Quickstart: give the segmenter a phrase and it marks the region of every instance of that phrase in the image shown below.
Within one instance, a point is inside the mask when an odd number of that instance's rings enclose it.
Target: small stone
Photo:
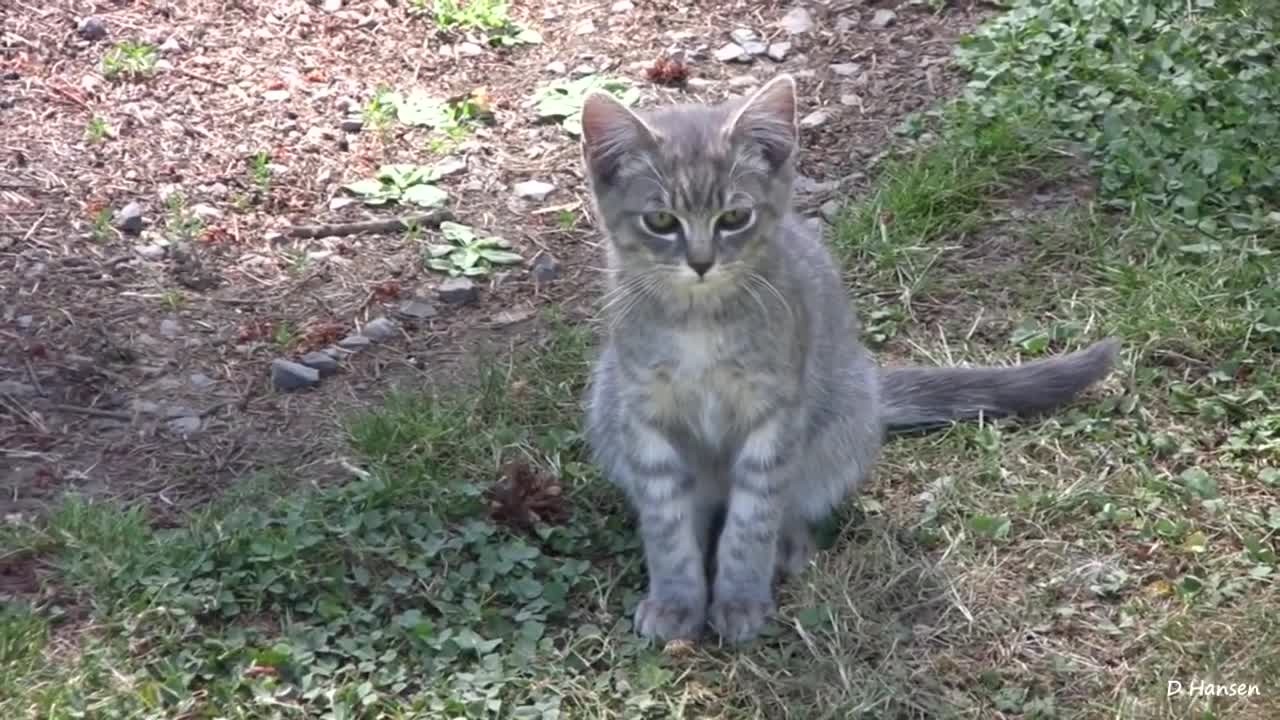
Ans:
[[[322,9],[327,13],[335,13],[342,9],[343,5],[343,0],[323,0]]]
[[[278,358],[272,361],[271,368],[273,384],[278,390],[287,391],[313,386],[319,383],[320,377],[319,371],[305,365]]]
[[[399,333],[399,328],[395,322],[385,317],[378,317],[365,325],[363,332],[364,335],[375,342],[382,342],[396,337]]]
[[[888,9],[879,9],[874,14],[869,23],[870,27],[877,29],[883,29],[893,24],[896,20],[896,13]]]
[[[83,38],[92,42],[103,39],[107,36],[108,32],[105,22],[102,18],[95,16],[90,16],[82,19],[77,28],[77,33]]]
[[[159,260],[164,258],[167,251],[165,247],[157,244],[152,243],[147,245],[137,246],[134,249],[136,254],[146,260]]]
[[[398,309],[399,313],[406,317],[418,320],[428,319],[436,315],[437,311],[433,304],[424,299],[418,298],[414,298],[402,302]]]
[[[831,65],[830,68],[833,73],[839,76],[846,77],[854,75],[859,71],[860,67],[854,63],[837,63]]]
[[[34,386],[21,382],[9,380],[0,381],[0,395],[6,395],[17,398],[24,397],[29,397],[36,394],[36,389]]]
[[[777,42],[769,45],[767,50],[767,54],[769,58],[777,62],[783,62],[791,49],[792,44],[788,42]]]
[[[213,385],[214,380],[208,376],[202,373],[194,373],[189,378],[190,384],[196,389],[203,390]]]
[[[455,47],[460,55],[472,57],[481,55],[485,52],[479,45],[469,42],[462,42]]]
[[[162,409],[157,402],[135,399],[130,402],[130,408],[133,413],[140,415],[158,415]]]
[[[372,342],[369,338],[361,334],[354,334],[346,337],[338,342],[338,346],[344,349],[355,351],[364,349],[370,346]]]
[[[34,321],[33,315],[21,315],[16,318],[15,321],[17,325],[20,329],[29,329]]]
[[[819,127],[827,122],[831,116],[829,112],[819,110],[810,113],[800,120],[799,124],[801,128],[811,129]]]
[[[518,198],[539,202],[544,201],[550,193],[555,190],[555,186],[546,182],[534,180],[530,180],[516,183],[512,189]]]
[[[362,119],[354,117],[348,117],[340,121],[339,128],[343,131],[349,133],[359,133],[363,128],[364,124]]]
[[[339,366],[335,357],[323,351],[314,351],[306,354],[300,358],[300,363],[317,371],[321,377],[327,377],[336,373]]]
[[[746,28],[737,28],[731,32],[730,36],[733,42],[741,46],[751,42],[759,42],[758,34],[754,31]]]
[[[358,200],[347,196],[336,196],[331,198],[328,204],[329,210],[335,212],[351,205],[357,204]]]
[[[554,61],[547,64],[544,69],[547,72],[552,74],[561,75],[567,72],[567,66],[564,62],[558,61]]]
[[[820,215],[829,223],[834,224],[839,216],[842,209],[842,205],[838,200],[832,199],[822,204],[820,208]]]
[[[159,48],[161,52],[170,53],[178,53],[182,51],[182,46],[176,37],[170,36],[161,44]]]
[[[183,435],[189,435],[199,431],[202,425],[202,421],[200,417],[196,416],[184,416],[170,419],[166,421],[166,427],[173,433]]]
[[[320,351],[318,351],[334,359],[339,359],[347,353],[343,350],[335,346],[328,346]]]
[[[839,100],[842,105],[849,106],[856,106],[861,107],[862,101],[859,95],[851,93],[847,93],[840,96]]]
[[[729,79],[728,84],[735,89],[745,89],[754,87],[759,84],[756,78],[750,75],[739,75]]]
[[[286,89],[275,89],[273,90],[268,90],[263,92],[263,98],[268,101],[273,102],[282,102],[286,100],[290,97],[290,92]]]
[[[707,78],[693,77],[686,80],[686,85],[689,89],[700,90],[708,90],[716,86],[717,83],[713,80]]]
[[[467,168],[466,161],[453,157],[442,160],[433,166],[433,171],[437,178],[442,178],[451,176],[465,171]]]
[[[750,62],[750,57],[746,51],[739,45],[735,43],[728,43],[715,51],[713,56],[717,61],[724,62]]]
[[[810,32],[814,27],[814,22],[811,15],[805,8],[799,7],[795,7],[788,11],[782,18],[779,23],[783,30],[789,34],[794,35]]]
[[[113,225],[123,232],[134,234],[140,233],[143,228],[143,208],[138,202],[130,202],[116,212],[113,218]]]
[[[579,22],[575,25],[573,30],[576,35],[587,35],[595,32],[596,28],[593,21],[589,18]]]
[[[589,64],[584,63],[574,67],[570,74],[574,77],[584,77],[589,75],[593,75],[597,72],[596,68]]]
[[[625,14],[631,12],[635,7],[633,3],[629,0],[620,0],[612,4],[610,9],[613,14]]]
[[[166,318],[160,322],[159,330],[160,334],[165,337],[171,339],[180,334],[182,329],[180,324],[174,318]]]
[[[191,212],[197,217],[206,222],[215,222],[221,220],[224,216],[222,211],[208,204],[200,203],[191,206]]]
[[[555,257],[548,253],[544,252],[538,255],[534,260],[532,264],[530,274],[536,283],[543,284],[551,282],[558,278],[560,273],[560,263]]]
[[[478,289],[470,279],[463,277],[445,279],[437,289],[437,293],[441,300],[450,304],[460,305],[476,301],[479,293]]]
[[[748,41],[741,44],[741,46],[746,53],[751,56],[757,56],[766,54],[767,50],[765,43],[758,41]]]

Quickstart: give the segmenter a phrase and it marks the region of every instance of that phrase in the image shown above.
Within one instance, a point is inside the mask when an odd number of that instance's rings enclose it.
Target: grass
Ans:
[[[394,399],[347,426],[361,474],[343,485],[302,488],[286,474],[253,479],[176,527],[153,523],[146,509],[71,498],[48,517],[0,525],[0,564],[39,563],[47,591],[0,610],[0,717],[455,718],[1272,718],[1280,712],[1280,589],[1275,580],[1280,529],[1280,326],[1275,234],[1262,225],[1232,225],[1230,208],[1210,209],[1212,232],[1176,207],[1125,199],[1101,182],[1109,156],[1096,139],[1064,131],[1059,109],[988,116],[977,102],[1001,103],[1026,88],[990,86],[921,121],[929,130],[880,167],[875,192],[847,208],[831,239],[857,292],[868,336],[889,362],[1001,362],[1059,352],[1111,333],[1124,340],[1120,368],[1088,399],[1041,423],[968,424],[891,443],[873,481],[832,521],[825,553],[783,593],[780,616],[762,640],[744,649],[653,649],[633,637],[628,619],[644,583],[636,535],[621,500],[586,462],[578,429],[578,401],[593,342],[590,330],[551,318],[547,335],[510,356],[491,356],[470,383]],[[1257,694],[1227,697],[1168,696],[1169,682],[1257,685]],[[529,531],[510,520],[529,507],[542,513]],[[492,494],[514,472],[523,493]]]
[[[150,43],[130,41],[119,41],[105,52],[101,61],[101,72],[107,80],[135,80],[147,78],[154,74],[158,56],[157,48]]]

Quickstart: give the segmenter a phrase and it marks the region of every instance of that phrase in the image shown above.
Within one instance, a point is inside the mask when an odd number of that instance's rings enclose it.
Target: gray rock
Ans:
[[[80,21],[77,27],[77,32],[79,36],[86,40],[93,41],[101,40],[107,37],[108,31],[105,22],[102,18],[95,16],[89,16]]]
[[[327,13],[335,13],[341,9],[343,5],[343,0],[323,0],[322,5],[322,9]]]
[[[555,257],[548,253],[542,252],[533,261],[530,273],[535,282],[542,284],[551,282],[558,278],[560,274],[560,263]]]
[[[122,208],[117,210],[113,218],[113,225],[124,233],[137,234],[141,232],[143,228],[143,209],[140,203],[134,202],[130,202]]]
[[[328,346],[320,351],[318,351],[336,360],[341,358],[345,353],[343,350],[336,346]]]
[[[160,51],[171,54],[182,52],[182,46],[176,37],[170,36],[159,47]]]
[[[629,0],[618,0],[618,2],[613,3],[610,8],[611,12],[619,15],[631,12],[635,7],[633,3]]]
[[[306,354],[300,358],[300,363],[317,371],[321,377],[327,377],[336,373],[339,366],[336,358],[325,352],[321,351],[314,351]]]
[[[870,27],[877,29],[883,29],[895,23],[896,19],[896,13],[888,9],[879,9],[874,14],[872,18],[869,22]]]
[[[759,36],[755,31],[745,28],[737,28],[731,32],[730,36],[733,42],[741,46],[751,42],[759,42]]]
[[[130,410],[134,413],[140,415],[158,415],[162,409],[157,402],[135,399],[130,402]]]
[[[800,127],[808,129],[812,129],[817,128],[824,124],[830,119],[831,115],[828,111],[816,110],[803,117],[799,122]]]
[[[427,300],[420,298],[413,298],[403,301],[398,309],[399,313],[406,317],[418,320],[428,319],[437,315],[437,311],[433,304]]]
[[[732,88],[741,90],[754,87],[759,84],[758,80],[753,76],[749,75],[739,75],[729,79],[728,84]]]
[[[6,395],[14,397],[29,397],[36,394],[36,388],[28,384],[11,380],[0,381],[0,395]]]
[[[783,30],[789,34],[794,35],[810,32],[814,27],[814,22],[809,12],[804,7],[794,7],[787,12],[782,18],[779,23]]]
[[[17,326],[21,329],[29,329],[34,321],[33,315],[21,315],[15,319]]]
[[[320,379],[319,371],[301,364],[278,358],[272,361],[271,369],[273,384],[278,390],[289,391],[317,385]]]
[[[467,168],[465,161],[457,158],[447,158],[433,165],[433,171],[436,176],[440,178],[448,177],[465,171]]]
[[[831,71],[835,74],[842,77],[848,77],[856,74],[860,69],[859,65],[852,63],[835,63],[830,66]]]
[[[724,62],[750,62],[750,56],[741,46],[735,43],[728,43],[714,52],[713,56],[717,61]]]
[[[483,48],[474,43],[468,42],[462,42],[456,46],[459,54],[471,57],[482,55],[484,52]]]
[[[741,46],[746,53],[750,56],[757,56],[766,54],[768,47],[762,42],[753,40],[741,43]]]
[[[544,70],[549,73],[559,75],[565,74],[567,71],[567,66],[564,62],[558,61],[553,61],[545,66]]]
[[[202,390],[214,385],[214,380],[208,376],[202,373],[195,373],[189,376],[190,383],[194,388]]]
[[[191,212],[205,222],[215,222],[222,219],[225,216],[221,210],[208,204],[203,203],[199,203],[191,206]]]
[[[196,416],[184,416],[170,419],[165,424],[167,429],[176,434],[185,435],[189,435],[199,431],[202,425],[202,421],[200,417]]]
[[[769,58],[777,62],[783,62],[793,46],[790,42],[776,42],[769,45],[767,50],[767,54]]]
[[[589,18],[581,21],[575,25],[573,30],[576,35],[586,35],[594,33],[596,29],[593,21]]]
[[[365,336],[376,342],[381,342],[389,340],[395,337],[399,334],[399,327],[395,322],[385,317],[378,317],[366,324],[363,331]]]
[[[536,202],[542,202],[549,194],[555,190],[555,186],[546,182],[534,180],[530,180],[516,183],[512,188],[517,197]]]
[[[372,342],[369,338],[361,334],[353,334],[344,338],[337,343],[339,347],[347,350],[356,351],[364,349],[370,346]]]
[[[158,244],[153,243],[148,245],[134,246],[135,253],[144,259],[153,261],[163,259],[167,251],[165,247]]]
[[[839,100],[842,105],[849,106],[862,106],[862,101],[859,95],[852,93],[847,93],[840,96]]]
[[[339,127],[342,131],[350,133],[359,133],[363,128],[364,123],[362,119],[354,117],[343,118],[339,123]]]
[[[571,72],[571,76],[576,77],[583,77],[596,74],[597,71],[595,67],[587,63],[583,63],[573,68]]]
[[[832,199],[822,204],[820,208],[820,215],[829,223],[835,223],[839,216],[843,206],[838,200]]]
[[[176,320],[172,318],[164,318],[159,325],[159,331],[162,336],[172,339],[181,333],[182,328],[180,323]]]
[[[479,290],[470,279],[463,277],[445,279],[437,289],[438,296],[447,303],[460,305],[472,302],[478,298]]]

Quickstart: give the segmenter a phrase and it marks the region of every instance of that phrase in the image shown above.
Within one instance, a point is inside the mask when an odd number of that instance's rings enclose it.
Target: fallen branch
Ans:
[[[452,220],[453,216],[450,211],[441,209],[426,213],[390,219],[345,223],[293,226],[282,231],[285,236],[299,238],[312,238],[334,236],[345,236],[366,233],[404,232],[411,227],[438,227],[443,222]]]

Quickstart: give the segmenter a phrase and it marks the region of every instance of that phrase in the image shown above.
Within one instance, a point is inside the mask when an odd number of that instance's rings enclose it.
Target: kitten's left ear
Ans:
[[[792,157],[798,143],[797,102],[795,80],[788,74],[781,74],[771,80],[746,99],[729,119],[723,130],[732,139],[756,144],[761,148],[766,159],[775,170]]]
[[[657,136],[643,120],[625,105],[608,93],[594,89],[585,97],[581,114],[582,140],[581,144],[584,163],[593,179],[608,182],[629,153],[651,148]]]

